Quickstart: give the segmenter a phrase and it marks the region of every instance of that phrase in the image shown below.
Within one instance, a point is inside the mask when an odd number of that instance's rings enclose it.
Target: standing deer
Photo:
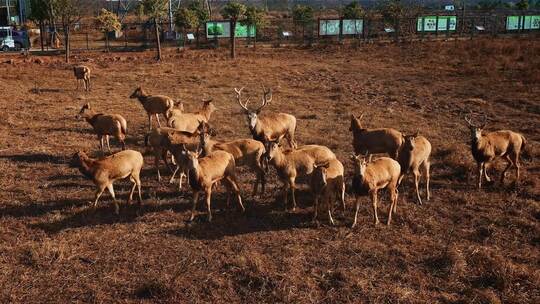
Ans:
[[[520,176],[520,167],[519,158],[521,153],[525,148],[527,142],[524,136],[518,133],[508,130],[501,130],[482,134],[487,122],[487,116],[484,115],[483,122],[479,125],[474,124],[468,115],[464,117],[470,128],[471,136],[471,149],[473,157],[477,163],[478,173],[478,181],[477,183],[478,189],[481,189],[482,179],[483,175],[488,183],[491,180],[487,173],[487,169],[491,162],[499,158],[503,158],[507,161],[507,165],[501,175],[500,181],[502,185],[507,172],[510,167],[514,166],[516,171],[516,186],[519,182]]]
[[[419,192],[419,187],[420,169],[421,167],[426,179],[426,199],[430,201],[430,192],[429,188],[430,180],[430,156],[432,148],[430,142],[425,137],[421,136],[417,134],[404,136],[404,142],[401,147],[399,152],[398,161],[401,167],[401,172],[399,180],[399,184],[400,184],[405,175],[409,173],[412,170],[414,177],[416,193],[419,204],[421,205],[422,201]]]
[[[107,187],[113,199],[116,214],[119,214],[119,206],[116,200],[113,186],[113,182],[117,180],[129,177],[133,185],[127,201],[129,205],[132,199],[136,186],[138,190],[139,205],[142,204],[140,173],[144,163],[143,157],[140,152],[132,150],[125,150],[107,157],[99,159],[89,158],[85,152],[79,151],[74,154],[70,163],[70,167],[78,168],[81,173],[88,178],[92,179],[97,188],[95,196],[94,207],[97,207],[98,200]]]
[[[352,226],[353,229],[357,223],[357,217],[360,205],[360,196],[369,194],[372,200],[374,221],[375,225],[379,224],[379,220],[377,215],[378,195],[378,191],[385,188],[389,190],[391,201],[386,225],[390,225],[392,216],[397,210],[398,192],[399,179],[401,168],[398,162],[388,157],[381,157],[371,162],[371,156],[367,161],[368,152],[364,157],[360,156],[352,155],[351,158],[354,163],[354,174],[352,187],[356,197],[356,206],[354,220]]]
[[[80,89],[79,88],[79,84],[82,80],[85,90],[86,91],[90,91],[91,87],[90,86],[90,73],[91,71],[89,67],[82,65],[78,66],[74,66],[73,69],[74,75],[76,79],[77,83],[77,87],[76,90]]]
[[[263,86],[263,92],[262,105],[255,110],[249,110],[247,106],[250,100],[248,98],[243,104],[241,100],[241,95],[244,88],[239,89],[234,89],[237,97],[237,101],[244,111],[247,119],[249,129],[254,139],[265,143],[265,141],[271,141],[285,137],[292,148],[296,149],[297,145],[294,136],[296,129],[296,118],[292,115],[284,113],[272,113],[259,116],[263,108],[269,104],[272,100],[272,95],[271,90],[266,90]]]
[[[217,109],[212,99],[202,101],[203,104],[201,109],[195,113],[179,113],[173,110],[166,113],[167,125],[172,128],[182,131],[195,132],[201,121],[207,123],[210,121],[211,116]]]
[[[76,116],[77,119],[84,118],[93,128],[100,141],[100,147],[102,152],[104,149],[104,138],[108,149],[110,153],[109,136],[112,135],[121,143],[123,151],[125,148],[125,139],[127,131],[127,122],[121,115],[115,114],[108,114],[98,113],[91,109],[90,103],[86,103],[81,109],[80,111]]]
[[[169,111],[171,111],[174,107],[174,101],[169,97],[161,95],[150,95],[145,92],[140,85],[130,96],[131,99],[138,99],[147,113],[149,126],[149,132],[152,128],[152,116],[155,116],[158,126],[161,127],[159,118],[159,114],[165,115]]]
[[[209,223],[212,219],[211,206],[211,198],[213,185],[219,181],[223,181],[228,190],[227,201],[227,205],[229,205],[231,192],[235,193],[240,207],[243,213],[245,211],[235,176],[235,163],[234,158],[230,153],[223,151],[216,151],[202,158],[198,158],[202,151],[192,152],[183,147],[182,151],[186,157],[189,171],[189,182],[193,192],[193,205],[190,218],[191,222],[194,218],[200,191],[205,193],[206,204],[208,216]]]
[[[340,201],[344,210],[345,210],[345,193],[344,170],[343,164],[338,159],[333,159],[325,164],[319,166],[315,165],[310,183],[311,189],[315,196],[313,221],[316,221],[318,213],[318,206],[319,200],[322,200],[326,207],[327,208],[328,218],[331,224],[334,225],[334,221],[332,217],[332,208],[336,199]]]
[[[353,134],[353,147],[355,154],[359,154],[367,150],[371,153],[387,153],[392,159],[397,159],[400,146],[403,144],[403,137],[401,133],[395,129],[389,128],[366,129],[362,127],[361,120],[364,115],[363,113],[358,119],[351,113],[351,124],[349,129]]]

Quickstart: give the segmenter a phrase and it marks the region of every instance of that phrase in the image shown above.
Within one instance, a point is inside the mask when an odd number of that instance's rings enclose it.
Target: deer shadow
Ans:
[[[14,162],[27,163],[33,164],[38,163],[66,164],[67,164],[66,158],[63,156],[59,156],[50,154],[42,153],[28,153],[30,154],[7,155],[0,155],[0,159],[7,159]]]

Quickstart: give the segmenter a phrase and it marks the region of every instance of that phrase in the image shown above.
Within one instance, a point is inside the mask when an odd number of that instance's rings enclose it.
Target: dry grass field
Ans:
[[[540,303],[540,132],[540,42],[508,39],[385,45],[320,46],[307,49],[241,49],[237,61],[227,59],[227,49],[179,52],[166,50],[164,63],[155,63],[152,53],[77,53],[73,62],[83,62],[93,69],[93,91],[76,91],[71,68],[58,57],[0,56],[0,303],[240,303]],[[227,209],[223,186],[213,196],[214,221],[208,224],[201,202],[197,219],[188,224],[191,192],[179,193],[176,186],[157,181],[152,158],[147,154],[142,175],[144,203],[142,209],[123,203],[131,186],[128,180],[115,183],[121,203],[120,215],[115,217],[110,196],[105,192],[97,209],[90,208],[95,186],[67,164],[75,151],[84,150],[99,156],[98,142],[87,122],[74,119],[82,104],[89,101],[97,110],[121,114],[128,120],[128,148],[145,151],[146,115],[138,101],[127,98],[139,84],[151,92],[168,95],[184,102],[188,111],[199,109],[202,97],[212,96],[218,108],[210,123],[217,129],[219,139],[249,137],[246,122],[234,98],[234,86],[244,86],[253,103],[260,101],[262,83],[274,89],[274,102],[264,110],[293,113],[298,119],[297,141],[301,144],[319,144],[329,146],[345,164],[348,183],[352,174],[350,115],[364,113],[364,124],[369,127],[394,127],[408,134],[418,131],[432,142],[432,200],[419,207],[415,202],[411,177],[401,186],[398,211],[391,226],[373,226],[371,204],[365,196],[356,229],[351,229],[353,196],[347,196],[348,210],[336,212],[337,226],[331,227],[323,216],[319,225],[311,223],[312,197],[304,186],[298,194],[299,210],[284,212],[284,201],[276,195],[277,178],[272,168],[267,195],[261,199],[251,196],[251,183],[255,176],[242,167],[239,177],[247,211],[242,215],[234,205]],[[470,152],[470,134],[462,115],[470,111],[489,115],[488,130],[509,128],[526,136],[531,157],[523,161],[522,182],[515,189],[513,172],[504,185],[492,182],[479,192],[475,187],[475,165]],[[385,222],[389,196],[383,194],[379,215]],[[499,160],[490,173],[497,178],[503,164]]]

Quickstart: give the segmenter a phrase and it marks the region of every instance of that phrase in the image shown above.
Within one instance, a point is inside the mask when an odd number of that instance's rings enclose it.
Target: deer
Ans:
[[[140,177],[140,171],[144,164],[143,156],[140,152],[132,150],[125,150],[104,158],[98,159],[90,158],[84,151],[78,151],[73,155],[70,163],[70,167],[77,168],[86,177],[93,181],[97,188],[95,195],[94,208],[96,208],[100,197],[106,188],[112,196],[116,215],[119,215],[119,208],[114,191],[113,184],[116,180],[123,179],[129,177],[133,185],[127,203],[131,203],[136,186],[138,191],[139,206],[142,206],[141,184]]]
[[[424,137],[416,133],[413,135],[404,135],[404,140],[399,152],[398,161],[401,167],[401,172],[398,184],[400,184],[405,175],[412,171],[414,178],[416,193],[419,205],[422,205],[422,200],[419,193],[419,181],[421,174],[420,169],[421,167],[426,180],[426,200],[430,201],[430,192],[429,188],[430,180],[430,158],[432,147],[429,141]]]
[[[78,114],[76,115],[76,119],[85,119],[93,128],[100,142],[101,151],[104,151],[104,138],[109,152],[111,153],[109,142],[109,136],[113,136],[122,144],[122,150],[125,150],[125,139],[127,131],[127,122],[123,116],[116,114],[104,114],[95,112],[91,107],[90,103],[85,103],[82,107]]]
[[[214,104],[213,99],[208,99],[206,100],[202,100],[202,108],[198,112],[194,113],[178,113],[173,110],[169,110],[166,114],[167,120],[167,125],[172,128],[183,131],[192,132],[196,130],[198,126],[201,121],[208,123],[211,119],[211,115],[218,109]]]
[[[352,189],[356,197],[354,219],[351,228],[354,228],[357,224],[357,218],[360,205],[360,196],[369,194],[372,200],[373,210],[374,224],[378,226],[379,222],[377,213],[378,197],[378,191],[386,188],[390,194],[391,203],[388,214],[387,225],[391,225],[392,213],[397,213],[398,190],[401,167],[397,161],[388,157],[382,157],[372,161],[371,156],[367,159],[369,153],[366,152],[365,156],[352,154],[351,158],[354,164],[354,175],[352,185]]]
[[[138,99],[147,113],[148,117],[149,129],[150,132],[152,128],[152,116],[155,116],[158,126],[158,127],[162,127],[159,119],[159,114],[166,115],[167,111],[171,111],[174,107],[174,101],[169,97],[162,95],[150,95],[145,92],[141,86],[138,86],[135,90],[130,96],[131,99]]]
[[[242,212],[245,211],[240,194],[235,175],[235,164],[234,157],[228,152],[218,150],[211,153],[204,157],[199,158],[203,150],[191,151],[183,145],[172,147],[176,154],[182,154],[186,159],[187,166],[189,173],[189,182],[193,195],[193,203],[189,221],[193,221],[195,217],[196,207],[200,193],[203,192],[205,193],[206,204],[208,217],[207,218],[210,223],[212,221],[211,204],[211,198],[213,186],[218,182],[223,181],[228,190],[227,205],[229,205],[231,192],[235,194]]]
[[[326,163],[318,166],[315,163],[310,183],[310,187],[315,197],[314,202],[314,208],[313,221],[317,220],[319,200],[322,200],[327,209],[328,217],[329,222],[333,225],[335,224],[332,215],[332,210],[333,204],[336,199],[340,201],[344,211],[345,209],[345,193],[344,170],[343,164],[338,159],[332,159]]]
[[[260,116],[260,114],[263,108],[270,104],[273,99],[271,89],[266,89],[263,85],[263,90],[262,105],[255,110],[248,109],[249,98],[244,102],[242,102],[241,97],[244,87],[239,89],[235,88],[236,96],[237,101],[243,110],[246,116],[249,129],[254,139],[263,142],[270,140],[270,141],[284,137],[286,138],[291,148],[296,149],[297,145],[294,136],[297,127],[296,118],[292,115],[284,113],[273,113]]]
[[[261,186],[261,197],[265,192],[265,188],[266,180],[262,160],[265,150],[264,144],[259,141],[252,139],[239,139],[231,141],[217,141],[211,139],[211,132],[200,132],[200,145],[203,149],[203,156],[211,154],[214,151],[220,150],[228,152],[234,156],[236,167],[244,166],[250,168],[256,175],[256,179],[253,186],[253,196],[257,195],[259,183]]]
[[[349,129],[353,134],[353,148],[355,154],[359,154],[367,150],[371,153],[387,153],[392,159],[397,159],[400,147],[403,143],[403,136],[400,132],[392,128],[381,128],[371,129],[363,128],[361,121],[364,115],[364,114],[357,118],[354,114],[351,114],[351,124]]]
[[[161,181],[161,175],[159,169],[160,158],[162,160],[171,172],[173,171],[167,161],[167,145],[174,144],[182,144],[180,143],[188,144],[193,149],[198,148],[200,134],[199,133],[199,129],[192,133],[184,131],[180,131],[169,127],[159,127],[149,132],[145,137],[145,146],[150,146],[154,157],[154,165],[155,165],[158,177],[158,181]],[[174,182],[174,177],[179,168],[178,165],[170,179],[170,183]],[[181,190],[182,179],[184,175],[184,170],[182,170],[179,186]],[[200,127],[203,128],[207,126],[203,125]]]
[[[491,178],[487,175],[487,168],[492,162],[499,158],[505,158],[507,165],[501,174],[500,183],[503,184],[507,172],[513,165],[516,174],[515,185],[519,184],[520,174],[520,165],[519,160],[521,152],[525,150],[527,141],[523,135],[509,130],[499,130],[483,134],[483,130],[487,123],[487,116],[483,115],[483,120],[480,125],[474,124],[470,116],[466,115],[464,119],[469,126],[471,134],[471,152],[477,164],[477,172],[478,172],[477,187],[481,190],[483,175],[487,182],[491,182]]]
[[[89,67],[83,65],[73,66],[74,77],[75,76],[77,83],[76,91],[77,90],[79,89],[79,84],[82,80],[85,90],[86,91],[90,91],[91,87],[90,86],[90,75],[91,71]]]
[[[266,150],[264,155],[265,161],[273,165],[277,172],[279,178],[283,183],[285,209],[287,209],[288,199],[288,192],[291,190],[293,207],[291,211],[295,211],[296,207],[295,191],[296,187],[296,177],[305,177],[309,178],[313,172],[315,165],[320,165],[323,163],[318,163],[307,151],[299,149],[295,150],[283,151],[279,143],[279,139],[266,142]]]

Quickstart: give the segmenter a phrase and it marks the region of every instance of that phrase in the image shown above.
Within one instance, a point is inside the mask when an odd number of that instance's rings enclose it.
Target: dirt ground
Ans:
[[[0,303],[152,303],[223,303],[540,303],[540,172],[538,143],[540,119],[540,42],[508,39],[383,45],[318,46],[306,49],[241,49],[237,61],[227,59],[227,49],[179,52],[167,49],[164,62],[156,64],[151,53],[77,53],[72,62],[83,62],[93,69],[93,91],[76,91],[71,66],[62,62],[62,57],[0,57],[0,287]],[[432,142],[432,200],[421,206],[415,203],[410,178],[406,179],[400,190],[398,211],[391,226],[373,226],[371,205],[367,197],[363,198],[358,227],[351,229],[353,196],[347,195],[348,210],[336,212],[337,226],[331,227],[323,216],[319,225],[311,223],[312,197],[304,186],[298,194],[299,210],[284,212],[284,203],[274,188],[280,184],[271,170],[267,195],[261,199],[250,194],[253,175],[245,167],[238,170],[247,211],[242,215],[235,206],[226,208],[224,190],[220,187],[213,197],[214,221],[207,224],[202,202],[195,222],[188,224],[191,192],[178,193],[176,186],[157,181],[152,158],[147,154],[142,176],[144,203],[142,209],[124,204],[130,185],[129,180],[116,183],[116,191],[122,202],[119,216],[114,216],[110,196],[105,193],[96,211],[90,207],[95,185],[67,164],[74,151],[85,150],[99,156],[98,143],[88,123],[74,118],[85,101],[100,111],[121,114],[128,120],[128,148],[145,151],[143,140],[147,126],[146,115],[138,101],[127,98],[139,84],[153,94],[164,94],[183,101],[190,112],[200,108],[200,100],[211,95],[218,108],[210,123],[218,130],[218,140],[250,137],[246,123],[234,98],[234,87],[244,86],[254,105],[260,101],[262,83],[274,90],[274,102],[263,111],[292,113],[298,118],[297,141],[301,144],[319,144],[329,146],[345,164],[348,182],[352,174],[350,115],[365,113],[363,121],[367,127],[394,127],[406,133],[420,132]],[[514,189],[514,174],[509,174],[505,184],[491,183],[480,192],[474,187],[475,167],[469,148],[470,134],[462,116],[470,111],[489,115],[488,130],[509,129],[520,132],[528,139],[529,157],[523,161],[522,182]],[[385,222],[389,197],[383,194],[379,215]],[[503,165],[500,161],[490,172],[497,181]],[[120,146],[113,140],[113,150]]]

